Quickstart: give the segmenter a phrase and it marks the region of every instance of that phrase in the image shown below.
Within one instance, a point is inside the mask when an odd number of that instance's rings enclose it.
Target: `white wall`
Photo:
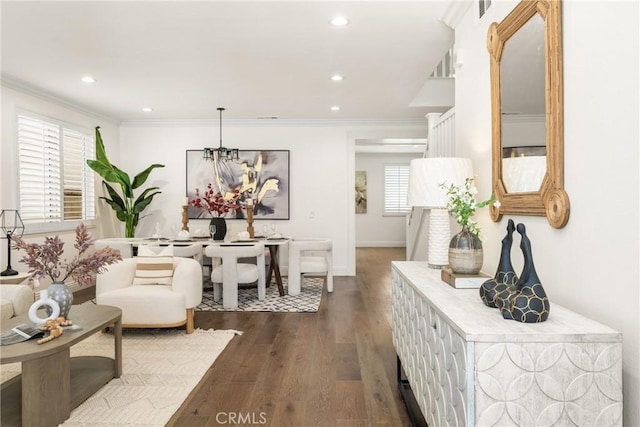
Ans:
[[[397,164],[409,165],[410,159],[422,157],[422,153],[412,154],[392,154],[356,153],[356,171],[367,171],[367,212],[362,214],[356,214],[356,247],[391,247],[406,246],[406,216],[383,216],[384,178],[384,165]]]
[[[25,91],[2,86],[1,100],[2,104],[1,118],[2,122],[0,153],[0,209],[19,209],[18,190],[18,171],[17,164],[18,158],[16,122],[17,110],[22,110],[39,114],[56,119],[84,128],[92,134],[95,126],[101,126],[101,131],[108,153],[116,162],[119,157],[119,128],[117,123],[106,118],[98,116],[75,107],[30,94]],[[0,267],[3,271],[6,266],[6,240],[1,240],[0,245]],[[12,267],[19,271],[27,271],[26,266],[18,261],[20,257],[18,253],[12,252]],[[72,242],[75,238],[75,233],[71,231],[58,233],[65,241]],[[44,234],[33,234],[24,236],[27,241],[42,242]],[[95,237],[105,233],[99,220],[95,227],[90,230]],[[64,256],[70,258],[76,253],[72,243],[66,244]],[[98,216],[110,216],[110,209],[98,209]],[[96,182],[96,188],[101,188],[99,178]]]
[[[356,138],[372,136],[400,136],[426,133],[426,125],[389,127],[380,125],[356,126],[323,124],[273,125],[261,125],[230,121],[223,123],[223,141],[225,146],[243,149],[277,149],[290,150],[290,219],[277,221],[281,233],[296,237],[327,237],[334,241],[334,270],[336,275],[355,275],[355,250],[354,175],[355,167],[354,142]],[[172,231],[172,224],[181,223],[181,204],[185,196],[186,150],[218,145],[218,123],[162,123],[158,124],[124,123],[121,128],[120,141],[122,168],[129,173],[137,173],[152,163],[164,163],[166,168],[154,170],[147,184],[160,186],[162,194],[158,195],[140,223],[137,234],[142,236],[152,234],[156,223],[160,223],[162,232],[168,236]],[[247,227],[244,220],[228,220],[229,234],[234,235]],[[190,228],[206,228],[207,220],[190,220]],[[286,272],[286,253],[282,253],[281,260]],[[260,230],[261,222],[257,220],[253,226]]]
[[[562,305],[622,332],[624,341],[623,381],[624,389],[624,425],[640,426],[640,350],[639,346],[640,328],[639,217],[639,132],[638,81],[639,41],[638,2],[592,1],[564,1],[563,7],[565,187],[571,202],[571,214],[567,227],[554,230],[543,217],[513,216],[514,221],[524,223],[531,238],[536,269],[551,300],[551,317],[554,304]],[[514,6],[515,2],[495,2],[480,22],[474,15],[475,9],[471,7],[456,30],[456,48],[465,50],[467,57],[464,66],[456,71],[456,154],[473,159],[480,194],[489,194],[491,190],[491,122],[489,58],[486,48],[487,28],[492,21],[500,21]],[[486,209],[476,216],[483,230],[485,254],[484,271],[494,273],[499,258],[500,242],[505,232],[506,218],[493,224]],[[511,254],[517,269],[522,267],[522,258],[515,244]]]
[[[334,268],[337,275],[355,275],[355,219],[353,195],[355,163],[355,140],[365,138],[413,138],[426,136],[426,119],[423,123],[414,121],[377,123],[373,122],[292,122],[265,125],[252,122],[224,123],[224,145],[247,149],[265,148],[290,150],[290,220],[277,221],[281,232],[298,237],[330,237],[334,242]],[[186,150],[218,145],[218,121],[207,122],[119,123],[43,93],[34,92],[29,88],[19,88],[2,85],[2,142],[0,154],[1,189],[0,206],[5,209],[17,208],[18,203],[15,110],[19,108],[55,118],[87,129],[92,132],[95,126],[100,126],[109,159],[132,177],[152,163],[164,163],[166,168],[154,170],[145,186],[160,186],[162,193],[156,198],[141,220],[137,232],[138,236],[152,235],[158,222],[164,235],[170,235],[181,222],[181,206],[185,193],[186,163]],[[98,206],[98,219],[91,231],[95,238],[123,236],[123,227],[109,207],[99,201]],[[232,219],[229,223],[229,233],[235,234],[246,228],[246,222]],[[193,221],[189,225],[194,229],[207,227],[207,220]],[[6,264],[6,246],[0,244],[0,257],[2,265]],[[73,231],[57,233],[66,241],[73,241]],[[27,240],[42,241],[43,233],[26,236]],[[16,262],[18,255],[13,254],[12,266],[20,271],[25,269]],[[73,255],[73,245],[68,245],[66,254]],[[99,178],[96,185],[98,193],[103,194]],[[285,273],[287,251],[282,254]],[[261,227],[261,222],[257,221],[254,227]]]

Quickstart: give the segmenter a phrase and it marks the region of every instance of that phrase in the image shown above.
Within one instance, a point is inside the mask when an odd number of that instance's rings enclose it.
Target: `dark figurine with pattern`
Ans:
[[[515,227],[513,220],[509,219],[507,227],[507,233],[502,241],[502,247],[500,261],[494,278],[485,281],[481,286],[479,291],[481,299],[487,307],[497,308],[496,299],[508,297],[510,291],[515,291],[515,285],[518,279],[511,262],[511,250],[513,239],[513,234]]]
[[[534,266],[530,241],[526,234],[526,230],[524,224],[517,224],[517,230],[521,235],[521,247],[524,259],[524,266],[520,278],[516,284],[516,290],[508,298],[498,300],[497,305],[501,310],[502,314],[505,319],[511,319],[525,323],[536,323],[546,321],[549,315],[550,309],[550,304],[543,287],[538,277]]]

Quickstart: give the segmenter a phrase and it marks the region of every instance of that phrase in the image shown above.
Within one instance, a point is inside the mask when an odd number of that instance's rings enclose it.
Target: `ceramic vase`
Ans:
[[[483,262],[483,254],[482,243],[478,236],[471,232],[468,226],[464,226],[460,232],[451,239],[449,247],[449,264],[453,272],[463,274],[477,274],[481,269]]]
[[[73,301],[73,294],[67,285],[64,283],[53,282],[48,288],[48,292],[49,298],[53,300],[58,303],[60,310],[59,316],[67,318]],[[49,307],[45,307],[47,316],[51,316],[53,310]]]
[[[224,240],[227,233],[227,228],[225,219],[222,217],[213,217],[210,222],[210,227],[209,225],[210,232],[213,240]]]

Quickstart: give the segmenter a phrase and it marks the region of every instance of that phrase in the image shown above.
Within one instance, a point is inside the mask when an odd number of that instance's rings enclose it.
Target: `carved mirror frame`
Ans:
[[[563,89],[562,66],[561,0],[522,0],[502,22],[491,24],[488,31],[487,45],[490,55],[492,122],[492,177],[493,193],[500,203],[499,207],[491,206],[490,211],[492,220],[497,222],[505,214],[546,216],[550,225],[556,228],[563,228],[568,221],[570,208],[568,196],[563,187],[564,168],[563,149]],[[500,64],[505,43],[536,14],[540,15],[545,23],[545,86],[546,130],[546,171],[539,192],[508,193],[503,179],[502,144],[501,86]]]

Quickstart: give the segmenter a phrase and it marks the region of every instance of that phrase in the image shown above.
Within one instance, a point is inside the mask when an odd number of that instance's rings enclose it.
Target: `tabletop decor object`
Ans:
[[[472,163],[470,159],[462,158],[435,157],[431,158],[412,159],[410,163],[410,169],[408,199],[408,205],[415,207],[421,207],[429,209],[428,249],[428,268],[441,269],[449,265],[448,246],[450,242],[450,224],[449,215],[446,208],[448,198],[445,188],[452,185],[457,186],[462,185],[466,179],[473,176]],[[418,230],[418,235],[421,235],[425,216],[423,214]]]
[[[39,292],[40,298],[32,304],[29,309],[28,314],[29,319],[35,324],[38,325],[45,323],[48,320],[52,320],[56,319],[59,315],[60,311],[60,307],[56,301],[49,297],[47,290],[43,290]],[[47,317],[43,318],[39,317],[37,313],[38,309],[42,307],[46,307],[52,311],[47,310]]]
[[[18,235],[20,237],[22,236],[25,227],[17,210],[2,210],[0,214],[0,220],[1,228],[7,241],[7,267],[4,271],[0,272],[0,276],[13,276],[18,275],[18,271],[12,269],[11,264],[11,244],[12,236]]]
[[[515,227],[513,220],[509,218],[507,228],[507,233],[502,241],[501,257],[494,277],[486,281],[481,285],[479,293],[483,303],[489,307],[497,308],[496,302],[496,298],[504,298],[511,290],[515,289],[515,285],[518,280],[518,277],[514,270],[511,260],[511,251],[513,240],[513,234]]]
[[[441,271],[441,280],[451,286],[458,289],[478,289],[490,276],[481,272],[474,274],[455,273],[451,268],[443,268]]]
[[[66,279],[72,279],[76,284],[83,286],[92,283],[97,273],[104,271],[105,267],[122,260],[121,254],[112,248],[108,247],[97,250],[89,256],[83,256],[92,245],[94,241],[85,224],[81,223],[76,228],[76,238],[74,247],[79,253],[71,260],[61,258],[64,251],[64,243],[59,236],[45,237],[44,244],[27,243],[20,237],[12,237],[15,250],[23,250],[27,253],[19,260],[29,266],[29,273],[33,273],[35,279],[46,277],[50,278],[52,282],[48,289],[49,297],[58,303],[60,310],[59,315],[66,318],[72,305],[73,295],[65,283]]]
[[[248,199],[247,202],[247,231],[249,234],[249,236],[252,240],[255,236],[255,230],[253,224],[253,199]]]
[[[210,182],[205,190],[202,194],[199,188],[195,188],[195,197],[189,201],[189,204],[196,208],[205,209],[211,216],[210,229],[213,240],[224,240],[227,232],[226,222],[224,216],[227,213],[243,209],[243,206],[238,203],[240,195],[239,191],[231,191],[227,192],[223,195],[219,190],[217,193]]]
[[[159,187],[149,187],[136,197],[133,192],[146,182],[152,170],[156,168],[164,168],[163,164],[153,164],[136,175],[132,181],[127,173],[123,171],[109,161],[99,130],[99,125],[95,128],[96,150],[96,160],[87,160],[87,165],[103,178],[103,183],[110,197],[101,197],[115,212],[118,220],[125,223],[125,237],[130,238],[135,237],[135,230],[142,212],[149,206],[155,195],[160,194]],[[121,196],[108,182],[120,184]]]
[[[472,218],[476,210],[485,206],[496,200],[493,196],[487,200],[480,202],[476,201],[477,190],[473,184],[475,178],[467,177],[464,182],[464,187],[454,184],[441,184],[440,187],[445,190],[448,197],[447,209],[463,229],[452,238],[449,244],[448,258],[451,268],[455,273],[474,274],[479,272],[483,263],[483,255],[482,242],[479,237],[480,229]]]
[[[182,207],[182,226],[181,230],[187,231],[188,233],[189,229],[188,223],[189,221],[188,213],[189,199],[188,197],[187,197],[186,196],[183,204]]]
[[[501,312],[504,319],[511,319],[525,323],[537,323],[547,321],[550,310],[550,303],[540,280],[537,275],[533,261],[530,238],[526,235],[526,229],[524,224],[517,224],[517,232],[521,235],[521,247],[524,259],[524,265],[523,270],[514,288],[508,291],[506,296],[496,298],[496,303]]]

